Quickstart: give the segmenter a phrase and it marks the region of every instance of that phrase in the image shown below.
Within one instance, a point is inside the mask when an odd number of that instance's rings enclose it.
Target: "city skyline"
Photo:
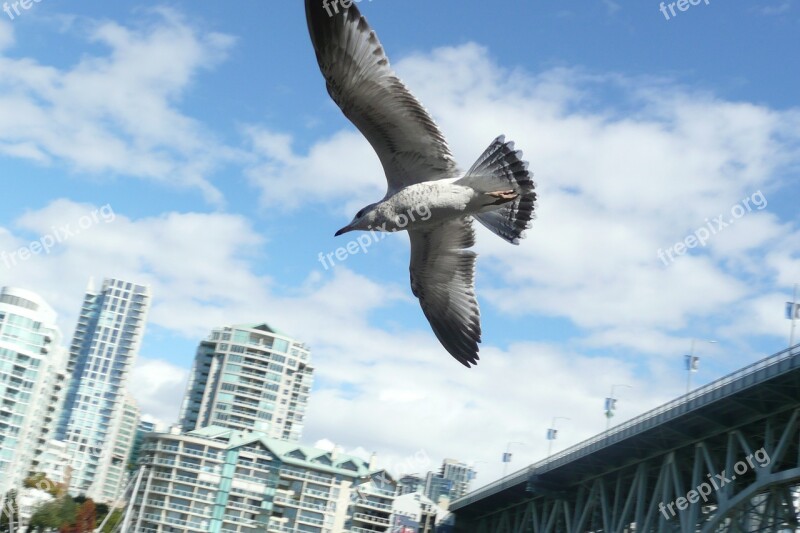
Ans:
[[[199,345],[191,378],[187,385],[180,419],[159,428],[154,422],[141,421],[138,406],[125,388],[125,371],[106,373],[111,394],[116,399],[104,406],[104,413],[111,408],[114,412],[103,417],[80,417],[83,425],[76,433],[74,410],[86,411],[86,393],[96,396],[97,381],[106,366],[128,367],[139,342],[139,334],[146,329],[146,318],[150,295],[147,287],[129,281],[106,278],[100,290],[94,289],[94,279],[89,281],[70,350],[61,345],[60,331],[51,326],[41,338],[47,342],[48,349],[37,348],[37,355],[55,354],[53,360],[40,373],[40,399],[25,421],[40,419],[35,429],[37,446],[13,461],[19,470],[18,475],[6,478],[10,487],[18,486],[29,473],[45,473],[59,483],[68,482],[74,495],[85,494],[100,501],[114,502],[128,486],[131,462],[135,461],[134,444],[139,445],[147,432],[176,431],[186,434],[209,428],[261,433],[266,437],[300,445],[303,415],[309,403],[313,372],[310,353],[305,344],[263,323],[243,324],[215,328]],[[20,336],[1,326],[4,320],[14,324],[22,323],[7,312],[10,307],[26,314],[33,313],[46,323],[55,321],[56,313],[34,291],[3,286],[0,290],[0,341]],[[265,382],[256,385],[268,402],[237,423],[226,416],[237,401],[252,402],[250,390],[225,387],[225,383],[234,384],[231,366],[245,370],[240,376],[260,376]],[[447,490],[457,497],[463,494],[473,476],[471,467],[446,458],[438,472],[428,471],[427,480],[433,475],[447,479]],[[415,459],[415,463],[394,465],[396,471],[430,465]],[[111,443],[111,453],[105,454],[101,442]],[[333,444],[328,453],[340,454],[340,447]],[[126,340],[123,351],[115,342],[122,337]],[[87,475],[84,470],[101,471],[101,476]],[[220,406],[220,400],[234,402],[227,406]],[[274,389],[264,385],[267,381],[275,383]],[[78,434],[80,442],[69,436]],[[272,415],[280,422],[275,427]]]

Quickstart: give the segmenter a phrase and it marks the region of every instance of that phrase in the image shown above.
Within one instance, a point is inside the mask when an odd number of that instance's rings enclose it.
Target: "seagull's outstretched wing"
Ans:
[[[448,222],[431,229],[409,231],[411,246],[410,272],[412,292],[419,300],[424,313],[438,339],[448,352],[467,367],[477,364],[479,345],[481,337],[480,313],[474,290],[474,280],[476,253],[466,249],[474,245],[475,239],[471,216]]]
[[[362,132],[378,155],[387,177],[389,194],[414,183],[457,176],[457,166],[443,135],[428,113],[396,76],[375,33],[355,5],[344,9],[336,2],[324,2],[320,0],[306,0],[305,5],[309,31],[319,65],[326,82],[329,94],[350,121]]]

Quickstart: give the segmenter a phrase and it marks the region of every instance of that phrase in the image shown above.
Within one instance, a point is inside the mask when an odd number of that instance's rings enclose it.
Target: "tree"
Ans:
[[[39,532],[51,529],[58,529],[61,531],[72,531],[71,529],[78,519],[78,506],[70,496],[65,496],[60,499],[48,502],[36,509],[31,519],[30,526]]]
[[[96,526],[97,511],[95,503],[90,499],[88,499],[79,507],[76,519],[76,533],[89,533],[93,532]]]
[[[24,480],[23,485],[26,488],[34,488],[45,491],[54,497],[59,497],[62,492],[63,487],[62,484],[55,482],[46,477],[45,473],[33,473]]]
[[[30,528],[40,532],[46,529],[51,529],[60,527],[63,522],[61,515],[62,506],[62,502],[58,501],[53,501],[45,503],[37,508],[32,515],[30,523]]]

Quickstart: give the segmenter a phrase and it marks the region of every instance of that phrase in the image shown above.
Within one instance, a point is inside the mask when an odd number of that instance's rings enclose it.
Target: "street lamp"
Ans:
[[[691,340],[690,353],[685,356],[685,360],[687,371],[687,376],[686,393],[688,394],[690,390],[691,378],[691,373],[697,371],[699,364],[699,356],[694,356],[695,346],[697,339],[693,338]],[[705,340],[701,339],[701,342],[712,344],[718,343],[716,340]]]
[[[798,290],[798,284],[795,284],[793,291],[793,298],[792,302],[786,302],[786,318],[791,320],[791,324],[789,342],[789,349],[794,345],[796,320],[800,317],[800,306],[797,302]]]
[[[557,437],[556,420],[572,420],[567,417],[555,417],[552,419],[551,426],[547,432],[547,438],[549,442],[548,448],[548,452],[547,456],[549,457],[551,455],[551,451],[553,442]]]
[[[610,421],[614,414],[613,412],[616,408],[616,399],[614,396],[614,390],[618,387],[622,387],[633,388],[629,385],[625,384],[615,384],[612,385],[609,397],[606,398],[605,412],[607,419],[607,431],[610,427]]]
[[[507,476],[506,475],[508,464],[511,460],[511,456],[510,449],[512,444],[526,445],[524,444],[526,443],[517,441],[512,441],[507,444],[506,452],[503,455],[503,460],[502,458],[504,464],[503,477]]]

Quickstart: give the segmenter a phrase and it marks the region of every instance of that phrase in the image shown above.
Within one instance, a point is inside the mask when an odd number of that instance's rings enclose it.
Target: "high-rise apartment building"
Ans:
[[[71,459],[69,480],[69,489],[71,494],[82,494],[101,502],[106,501],[108,478],[116,475],[120,459],[115,444],[130,412],[126,410],[126,383],[140,345],[151,300],[149,287],[122,280],[107,278],[98,292],[89,283],[70,349],[67,371],[70,377],[64,408],[58,426],[57,438],[67,443],[67,451]]]
[[[136,431],[130,459],[130,464],[135,467],[138,464],[142,446],[147,435],[156,431],[156,424],[150,421],[144,420],[140,418]]]
[[[461,462],[451,459],[445,459],[438,473],[429,472],[426,477],[425,491],[425,495],[438,505],[442,498],[452,501],[463,496],[468,492],[470,483],[475,476],[475,472],[473,468]]]
[[[401,477],[398,481],[398,494],[401,495],[411,494],[423,491],[425,486],[425,479],[415,474],[408,474]]]
[[[212,425],[236,429],[261,431],[274,438],[292,441],[300,440],[313,377],[313,368],[310,363],[310,352],[304,344],[281,333],[266,324],[247,324],[215,329],[198,347],[182,409],[180,425],[185,432]]]
[[[54,419],[64,375],[65,351],[61,346],[61,334],[56,324],[56,313],[43,299],[34,293],[23,289],[6,287],[0,290],[0,497],[13,487],[18,487],[34,465],[37,456],[45,451],[48,439],[55,428]]]
[[[128,483],[132,469],[131,460],[140,418],[140,411],[134,399],[127,394],[123,407],[118,430],[112,445],[110,463],[103,482],[101,497],[101,501],[116,501],[121,495]]]
[[[68,376],[66,371],[67,357],[67,350],[59,346],[58,348],[59,356],[53,358],[51,369],[46,372],[45,379],[49,381],[44,386],[47,396],[42,406],[41,417],[41,433],[36,445],[36,455],[31,466],[31,472],[41,472],[40,463],[41,458],[53,451],[53,443],[57,443],[55,439],[60,415],[65,398],[68,381]]]

